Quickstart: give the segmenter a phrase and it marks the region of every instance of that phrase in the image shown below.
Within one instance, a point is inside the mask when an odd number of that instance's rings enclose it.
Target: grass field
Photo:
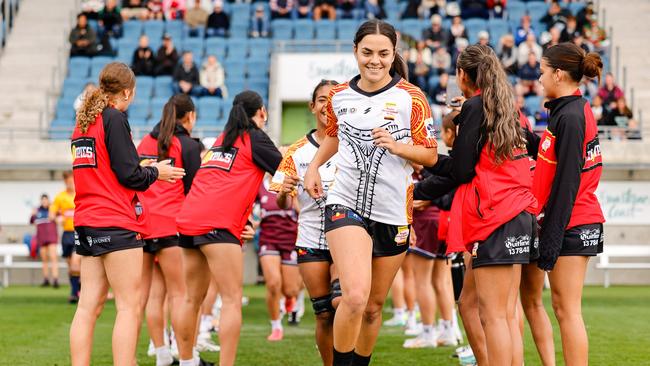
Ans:
[[[28,287],[13,287],[0,290],[0,365],[69,365],[68,336],[69,324],[74,313],[74,306],[65,303],[67,288],[57,290]],[[585,291],[583,310],[590,338],[590,365],[650,365],[650,287],[615,287],[607,289],[589,286]],[[286,365],[307,366],[320,364],[313,336],[313,316],[308,311],[299,327],[285,327],[285,338],[283,342],[271,344],[265,340],[270,328],[266,315],[263,299],[264,287],[252,286],[245,289],[245,294],[251,298],[250,304],[244,308],[244,323],[238,356],[238,365]],[[373,357],[372,365],[457,365],[456,359],[450,358],[452,348],[441,348],[430,350],[404,350],[401,345],[405,338],[399,329],[383,328]],[[115,311],[114,302],[109,302],[98,322],[94,342],[93,365],[111,365],[111,332]],[[529,331],[525,331],[526,366],[540,364]],[[140,366],[155,365],[154,359],[146,356],[148,338],[144,330],[138,349],[138,361]],[[557,325],[554,321],[557,351],[560,345]],[[204,358],[213,361],[217,360],[217,354],[203,354]],[[561,353],[557,352],[558,365],[563,365]],[[550,303],[547,292],[544,301]]]

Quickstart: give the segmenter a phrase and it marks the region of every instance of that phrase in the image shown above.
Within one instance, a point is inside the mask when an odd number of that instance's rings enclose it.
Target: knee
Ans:
[[[552,302],[552,306],[556,317],[558,321],[562,322],[573,317],[581,317],[581,311],[580,304],[574,305],[568,304],[555,298]]]
[[[382,311],[383,307],[383,303],[373,302],[369,302],[366,307],[364,311],[364,321],[367,323],[373,323],[377,321],[381,320]]]
[[[279,295],[281,291],[282,287],[282,286],[281,282],[279,278],[269,278],[271,279],[267,280],[265,284],[269,293],[275,295]]]
[[[292,284],[288,284],[286,282],[283,286],[282,293],[283,293],[285,297],[290,298],[297,297],[299,292],[299,287]]]
[[[315,315],[317,324],[321,326],[328,326],[332,324],[333,323],[334,315],[331,311],[326,311]]]
[[[341,302],[348,308],[348,310],[354,314],[361,314],[365,310],[368,299],[368,292],[352,289],[351,290],[344,292],[341,298]]]
[[[458,306],[459,312],[462,318],[466,319],[470,313],[478,311],[478,308],[476,303],[476,299],[461,295],[461,296],[458,302]]]

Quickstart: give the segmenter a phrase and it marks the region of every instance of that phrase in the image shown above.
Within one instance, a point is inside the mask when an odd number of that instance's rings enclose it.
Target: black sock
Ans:
[[[71,295],[74,296],[78,296],[78,295],[80,288],[80,277],[77,275],[70,275],[69,277],[71,289]]]
[[[366,356],[362,356],[358,354],[355,352],[353,355],[351,366],[366,366],[370,365],[371,355]]]
[[[344,353],[338,352],[334,347],[333,352],[333,366],[351,366],[352,361],[354,356],[354,350],[347,352],[342,352]]]

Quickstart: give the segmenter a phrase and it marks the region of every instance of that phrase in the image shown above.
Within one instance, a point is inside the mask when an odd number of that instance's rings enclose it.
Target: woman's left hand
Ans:
[[[244,227],[244,229],[241,235],[241,239],[245,241],[248,241],[254,238],[255,232],[254,227],[248,224]]]
[[[382,147],[389,151],[391,154],[398,155],[398,152],[402,144],[395,141],[394,139],[387,129],[383,128],[376,128],[372,130],[372,136],[374,140],[374,144],[377,146]]]

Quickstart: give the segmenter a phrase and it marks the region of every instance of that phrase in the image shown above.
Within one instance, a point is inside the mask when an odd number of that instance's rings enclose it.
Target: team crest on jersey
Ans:
[[[427,138],[436,138],[436,133],[433,119],[431,118],[427,118],[424,122],[425,127],[427,134]]]
[[[223,151],[223,148],[219,145],[208,150],[202,161],[201,168],[214,168],[226,171],[230,171],[235,161],[238,152],[238,148],[233,147],[228,151]]]
[[[541,145],[542,152],[546,152],[548,150],[552,143],[551,137],[547,135]]]
[[[82,168],[96,168],[97,166],[96,148],[95,143],[95,138],[91,137],[82,137],[72,140],[71,148],[72,158],[73,164],[72,162],[73,169]]]
[[[472,249],[472,257],[475,258],[477,257],[479,243],[477,242],[475,242]]]
[[[409,227],[407,226],[398,226],[398,231],[395,237],[395,241],[397,245],[403,245],[407,242],[409,234]]]

